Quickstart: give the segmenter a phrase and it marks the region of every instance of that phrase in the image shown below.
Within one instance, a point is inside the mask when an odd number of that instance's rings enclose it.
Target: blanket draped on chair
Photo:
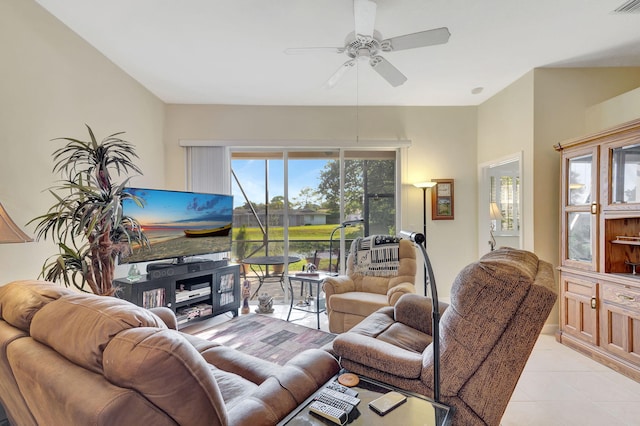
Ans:
[[[389,276],[397,275],[399,264],[399,243],[400,239],[394,236],[384,235],[373,235],[366,237],[360,237],[354,240],[353,247],[355,248],[354,259],[354,266],[355,272],[362,275]]]

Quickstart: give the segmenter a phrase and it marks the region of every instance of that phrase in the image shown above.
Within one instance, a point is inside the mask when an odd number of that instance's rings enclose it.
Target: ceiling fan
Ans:
[[[370,66],[382,77],[394,87],[401,86],[408,78],[383,57],[378,54],[382,52],[390,52],[447,43],[450,36],[449,30],[445,27],[433,29],[386,39],[382,39],[381,35],[374,29],[377,5],[374,0],[353,0],[354,5],[355,31],[347,35],[344,47],[324,47],[290,48],[284,51],[288,54],[296,54],[321,51],[331,52],[340,54],[346,53],[349,58],[329,79],[326,84],[330,88],[335,86],[345,73],[356,65],[358,61],[368,61]]]

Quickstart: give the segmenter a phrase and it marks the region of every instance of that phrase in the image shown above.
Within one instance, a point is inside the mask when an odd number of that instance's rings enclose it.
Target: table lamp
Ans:
[[[10,217],[2,205],[0,203],[0,243],[16,243],[31,242],[34,240],[24,233],[14,222]]]
[[[490,229],[490,239],[489,243],[491,251],[495,251],[496,241],[493,233],[495,229],[494,221],[503,219],[503,217],[497,203],[491,201],[490,206],[490,218],[491,222]]]

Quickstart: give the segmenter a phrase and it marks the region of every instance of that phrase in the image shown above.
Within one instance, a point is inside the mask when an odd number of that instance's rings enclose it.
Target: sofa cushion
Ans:
[[[55,300],[64,295],[73,293],[72,291],[49,282],[33,280],[24,280],[20,281],[15,281],[0,287],[0,317],[13,326],[22,330],[28,333],[34,314],[45,305]]]
[[[346,312],[350,314],[365,317],[379,309],[388,306],[386,294],[380,294],[364,292],[347,292],[349,293],[335,294],[331,296],[330,304],[333,311],[342,312]]]
[[[137,390],[155,405],[163,410],[179,424],[200,425],[227,425],[228,421],[224,402],[213,373],[214,366],[207,364],[197,351],[177,330],[141,327],[122,331],[109,342],[104,351],[104,374],[107,379],[118,386]],[[255,386],[249,383],[248,388],[252,390]]]
[[[80,293],[63,296],[43,307],[34,315],[31,325],[31,337],[49,346],[73,362],[94,372],[102,374],[103,364],[103,351],[111,339],[123,330],[138,327],[151,327],[166,328],[164,322],[151,312],[126,301],[108,296],[98,296],[93,294]]]

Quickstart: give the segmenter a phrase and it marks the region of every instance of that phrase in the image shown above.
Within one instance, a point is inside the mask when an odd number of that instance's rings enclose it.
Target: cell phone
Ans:
[[[392,391],[370,402],[369,406],[373,411],[382,416],[386,415],[389,412],[406,401],[408,397],[396,391]]]

